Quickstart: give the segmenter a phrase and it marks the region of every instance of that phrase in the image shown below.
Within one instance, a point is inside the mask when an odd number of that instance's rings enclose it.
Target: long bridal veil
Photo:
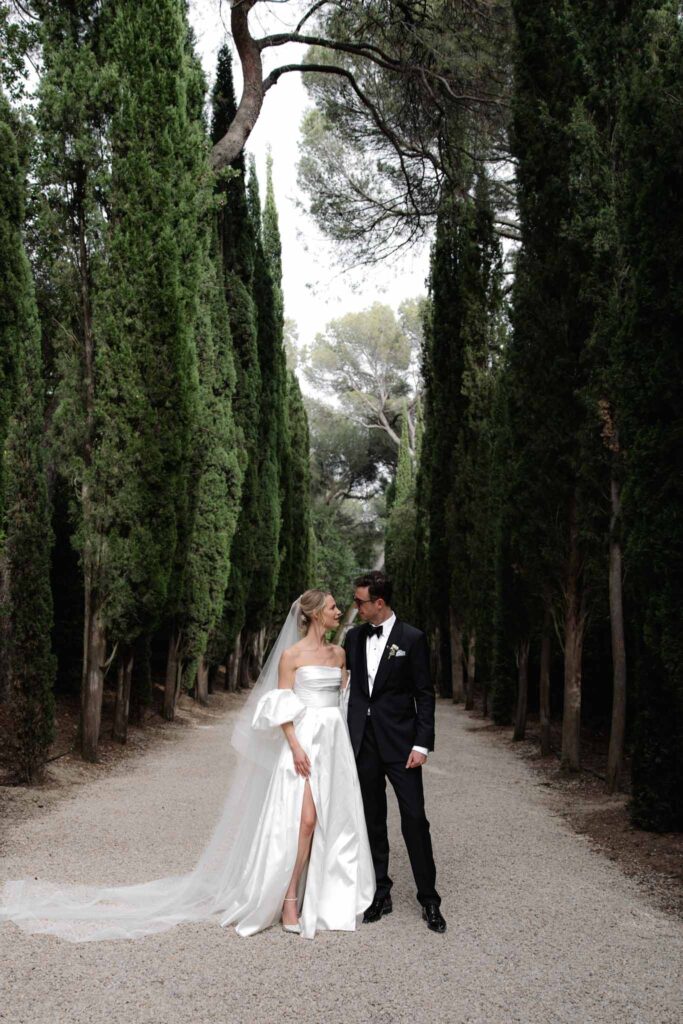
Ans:
[[[217,824],[197,863],[191,872],[127,886],[103,887],[25,879],[5,882],[0,897],[0,921],[12,921],[25,931],[53,934],[72,942],[136,938],[169,929],[182,922],[198,921],[218,915],[221,924],[232,923],[239,900],[240,883],[248,866],[248,856],[257,827],[261,809],[282,742],[281,730],[254,730],[251,725],[255,709],[264,694],[277,687],[279,662],[282,652],[299,639],[299,600],[293,604],[259,677],[238,717],[231,736],[231,743],[240,756]]]

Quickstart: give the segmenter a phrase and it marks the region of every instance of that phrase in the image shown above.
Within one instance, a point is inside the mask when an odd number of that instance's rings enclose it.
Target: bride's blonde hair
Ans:
[[[303,593],[299,599],[299,607],[298,626],[301,634],[305,634],[308,630],[313,620],[323,610],[327,596],[329,596],[329,592],[318,589],[310,589]]]

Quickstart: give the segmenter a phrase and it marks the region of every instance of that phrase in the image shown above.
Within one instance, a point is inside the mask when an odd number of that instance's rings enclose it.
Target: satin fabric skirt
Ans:
[[[315,707],[303,705],[292,690],[269,693],[260,714],[262,722],[278,729],[281,722],[294,719],[297,738],[312,763],[309,781],[317,817],[307,869],[299,884],[301,936],[313,939],[317,930],[355,930],[357,918],[374,899],[375,877],[357,771],[346,722],[339,706]],[[296,860],[300,823],[306,780],[296,773],[290,748],[283,734],[281,751],[272,775],[251,849],[240,880],[235,886],[235,898],[221,920],[221,925],[235,924],[238,935],[249,936],[278,922]]]

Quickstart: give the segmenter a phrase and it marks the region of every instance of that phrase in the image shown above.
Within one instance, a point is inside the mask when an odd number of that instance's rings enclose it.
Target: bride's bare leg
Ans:
[[[316,824],[316,811],[309,782],[306,781],[305,786],[300,825],[297,855],[293,873],[285,897],[287,902],[283,903],[282,920],[284,924],[296,924],[298,920],[298,910],[296,900],[298,881],[309,857],[312,840]]]

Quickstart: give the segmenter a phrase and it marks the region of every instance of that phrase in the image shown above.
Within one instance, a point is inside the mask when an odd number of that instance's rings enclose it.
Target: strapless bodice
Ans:
[[[296,668],[295,673],[294,693],[307,707],[339,707],[339,697],[341,681],[341,668],[332,666],[307,665]]]

